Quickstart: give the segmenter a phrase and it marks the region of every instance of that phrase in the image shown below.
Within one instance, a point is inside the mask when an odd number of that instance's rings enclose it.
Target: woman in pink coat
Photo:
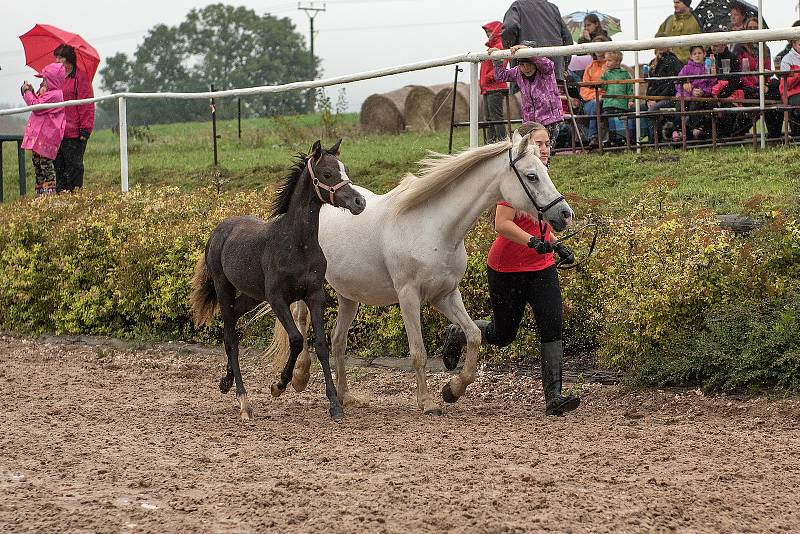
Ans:
[[[23,139],[22,148],[31,150],[36,179],[35,191],[37,195],[56,193],[56,176],[53,162],[57,155],[65,130],[65,111],[62,107],[32,111],[28,121]],[[22,96],[26,104],[30,105],[63,102],[62,88],[65,80],[65,67],[59,63],[52,63],[43,68],[41,74],[35,75],[44,79],[37,93],[27,81],[21,87]]]

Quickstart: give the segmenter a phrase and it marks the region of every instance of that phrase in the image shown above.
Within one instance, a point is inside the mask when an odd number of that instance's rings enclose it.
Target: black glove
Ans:
[[[532,235],[528,243],[528,247],[535,250],[538,254],[544,254],[553,252],[553,248],[552,244],[548,241],[543,241]]]
[[[89,131],[83,130],[79,130],[79,138],[85,141],[88,140],[91,134]]]
[[[559,265],[564,264],[568,265],[574,263],[575,259],[574,253],[567,247],[560,243],[556,243],[553,247],[554,252],[558,255],[560,259],[558,262]]]

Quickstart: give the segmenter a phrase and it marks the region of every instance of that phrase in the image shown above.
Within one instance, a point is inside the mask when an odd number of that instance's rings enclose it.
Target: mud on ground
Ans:
[[[171,532],[175,531],[236,532],[538,532],[729,532],[800,531],[800,400],[708,398],[697,392],[625,392],[617,386],[584,385],[582,409],[566,418],[544,418],[540,384],[530,377],[482,373],[463,399],[436,418],[420,416],[415,406],[411,373],[380,369],[352,369],[353,390],[370,401],[367,407],[347,409],[343,424],[329,422],[320,373],[315,369],[307,391],[271,399],[269,371],[252,354],[241,363],[257,419],[249,424],[240,423],[233,393],[222,396],[216,386],[224,368],[222,352],[194,353],[163,346],[133,350],[95,347],[82,344],[0,337],[0,399],[0,532]],[[450,375],[436,372],[429,377],[436,392]]]

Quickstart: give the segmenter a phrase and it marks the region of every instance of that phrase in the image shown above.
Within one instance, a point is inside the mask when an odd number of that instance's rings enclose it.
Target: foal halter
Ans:
[[[352,182],[347,178],[345,178],[333,186],[329,186],[321,182],[316,176],[311,163],[313,158],[309,157],[306,165],[317,196],[324,203],[328,203],[333,206],[335,206],[334,201],[334,195],[337,190],[345,185],[346,185]],[[329,200],[324,199],[319,189],[327,190],[329,194]]]

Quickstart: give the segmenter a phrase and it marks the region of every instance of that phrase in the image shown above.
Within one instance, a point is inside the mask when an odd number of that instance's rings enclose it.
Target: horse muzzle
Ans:
[[[554,231],[558,232],[562,231],[566,228],[573,225],[574,212],[566,201],[562,201],[552,207],[545,212],[544,217],[550,225]]]

